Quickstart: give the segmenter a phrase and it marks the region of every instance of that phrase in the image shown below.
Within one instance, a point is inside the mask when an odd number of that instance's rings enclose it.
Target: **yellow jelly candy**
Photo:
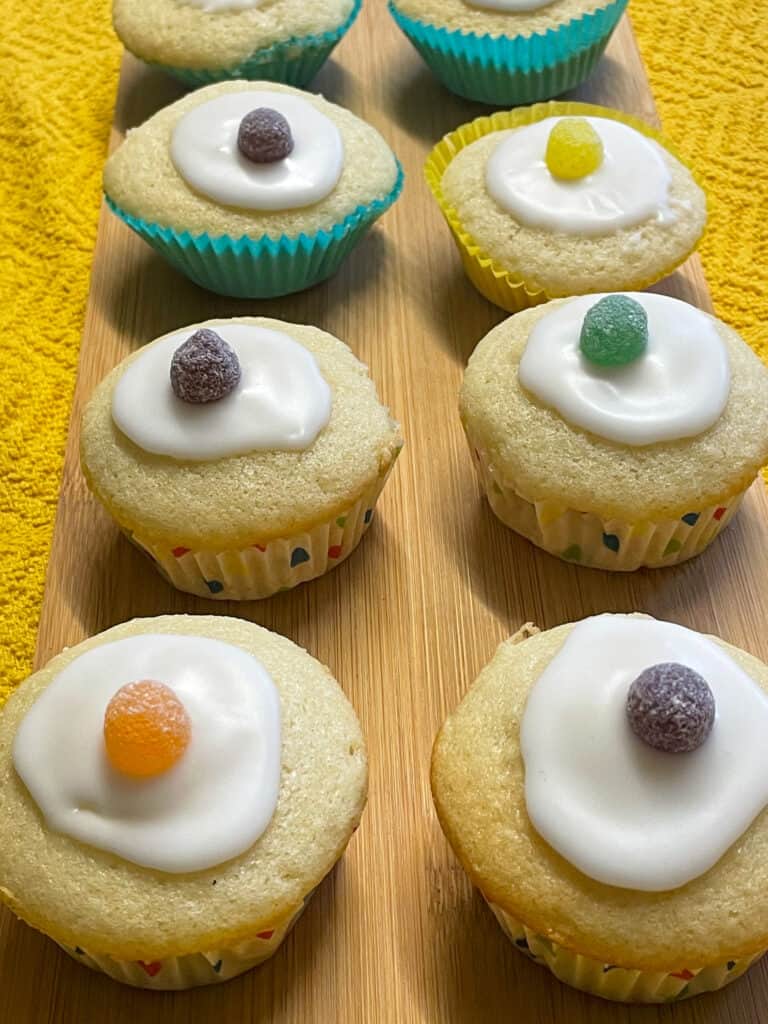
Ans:
[[[164,684],[150,679],[127,684],[120,688],[108,704],[104,720],[104,737],[107,756],[113,768],[121,774],[134,778],[150,778],[160,775],[172,768],[184,753],[189,743],[191,730],[190,721],[184,706],[173,691]]]
[[[549,136],[546,153],[546,163],[551,174],[559,179],[576,180],[585,177],[598,169],[603,161],[603,146],[599,135],[586,119],[578,117],[567,117],[559,120],[553,128]]]

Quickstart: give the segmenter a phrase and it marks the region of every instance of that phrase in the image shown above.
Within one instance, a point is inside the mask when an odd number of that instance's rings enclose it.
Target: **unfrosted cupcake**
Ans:
[[[562,299],[518,314],[497,326],[480,343],[469,361],[460,398],[461,416],[484,491],[495,513],[503,522],[551,554],[582,565],[617,571],[676,564],[701,552],[729,522],[768,456],[768,369],[730,327],[684,302],[661,295],[636,293]]]
[[[375,504],[403,443],[398,426],[381,404],[365,367],[340,340],[316,328],[257,318],[212,321],[177,330],[149,344],[118,366],[97,388],[84,411],[81,434],[81,464],[90,488],[131,540],[150,555],[158,569],[180,590],[218,599],[259,599],[324,574],[352,553],[373,519]]]
[[[105,164],[104,188],[110,208],[181,272],[199,284],[221,294],[251,298],[273,297],[305,289],[331,276],[358,241],[399,195],[403,178],[399,162],[377,131],[352,113],[317,96],[274,83],[238,81],[209,86],[175,102],[132,131]]]
[[[512,312],[552,298],[586,293],[641,289],[671,273],[696,248],[706,223],[706,200],[690,171],[677,159],[659,133],[641,121],[612,109],[577,103],[551,103],[480,118],[447,135],[432,152],[426,166],[427,180],[453,233],[468,276],[485,298]]]
[[[113,20],[116,33],[130,51],[143,60],[158,65],[185,83],[194,87],[228,79],[252,79],[278,81],[302,87],[309,83],[354,21],[361,7],[360,0],[265,0],[113,0]]]
[[[274,954],[314,890],[339,859],[360,819],[367,792],[367,756],[356,715],[328,670],[290,641],[249,622],[223,617],[168,616],[125,623],[67,650],[23,683],[0,714],[0,830],[14,842],[0,844],[0,898],[24,921],[48,935],[76,960],[128,984],[157,989],[176,989],[228,980]]]
[[[517,105],[550,98],[583,82],[596,66],[625,8],[627,0],[390,0],[389,7],[394,19],[439,80],[452,91],[468,99],[496,105]]]
[[[764,739],[768,725],[768,668],[754,657],[715,638],[644,616],[605,615],[539,633],[530,627],[502,645],[436,739],[432,763],[432,788],[441,825],[457,856],[517,948],[569,984],[608,999],[638,1002],[666,1002],[718,989],[739,977],[768,947],[768,815],[768,759]]]

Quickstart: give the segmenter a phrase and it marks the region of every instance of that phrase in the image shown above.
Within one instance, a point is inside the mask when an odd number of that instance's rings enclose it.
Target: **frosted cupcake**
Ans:
[[[161,110],[129,135],[105,164],[104,187],[109,207],[174,266],[201,286],[222,294],[250,298],[272,297],[305,289],[331,276],[363,235],[400,194],[403,174],[396,157],[375,129],[346,110],[316,96],[273,83],[227,82],[202,89]]]
[[[357,716],[327,669],[290,641],[248,622],[224,617],[168,616],[125,623],[63,652],[21,685],[0,714],[0,828],[15,841],[0,845],[0,897],[24,921],[48,935],[76,960],[123,982],[147,988],[176,989],[228,980],[273,955],[317,886],[339,859],[359,821],[367,795],[367,761]]]
[[[696,248],[706,223],[706,200],[688,169],[675,157],[660,135],[641,121],[607,108],[573,103],[551,103],[481,118],[450,133],[432,152],[426,166],[427,179],[453,233],[468,276],[485,298],[512,312],[551,298],[595,292],[641,289],[671,273]]]
[[[768,868],[768,760],[764,738],[768,724],[768,667],[745,652],[682,627],[641,616],[605,615],[539,633],[529,627],[502,645],[436,739],[432,763],[432,789],[441,824],[457,856],[517,949],[567,983],[610,1000],[665,1003],[719,988],[739,977],[768,948],[768,897],[762,881]]]
[[[501,323],[482,340],[469,361],[460,398],[462,419],[482,485],[494,512],[504,523],[550,553],[581,565],[622,571],[676,564],[700,553],[733,518],[745,493],[768,458],[768,370],[735,332],[720,321],[683,302],[661,295],[634,293],[560,300],[523,312]]]
[[[113,20],[116,33],[130,51],[143,60],[158,65],[188,85],[195,87],[227,79],[257,79],[283,82],[298,86],[307,85],[351,26],[360,10],[362,0],[321,0],[308,4],[300,0],[162,0],[113,0]]]
[[[583,82],[596,66],[626,6],[626,0],[391,0],[388,7],[396,22],[442,84],[460,96],[488,104],[517,105],[550,98]]]
[[[178,588],[202,596],[223,599],[259,599],[320,576],[350,555],[371,523],[376,502],[403,442],[397,425],[379,401],[366,369],[341,341],[317,329],[254,317],[197,324],[171,333],[146,346],[118,366],[95,391],[84,412],[81,434],[81,464],[90,488],[130,539],[150,556],[159,570]]]

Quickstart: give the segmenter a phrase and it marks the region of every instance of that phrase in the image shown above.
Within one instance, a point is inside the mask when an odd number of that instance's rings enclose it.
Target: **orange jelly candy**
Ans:
[[[182,703],[170,688],[164,684],[153,680],[144,680],[127,684],[120,688],[108,704],[104,720],[104,734],[107,756],[113,768],[121,774],[134,778],[150,778],[163,774],[175,765],[184,753],[190,740],[191,727],[188,715]]]

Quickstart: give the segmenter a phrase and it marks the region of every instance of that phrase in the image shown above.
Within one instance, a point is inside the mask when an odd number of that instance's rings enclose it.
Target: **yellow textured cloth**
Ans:
[[[108,0],[4,0],[0,63],[0,338],[3,344],[0,365],[0,701],[31,666],[56,503],[100,198],[100,178],[115,94],[120,50],[110,28]],[[767,39],[764,0],[742,0],[739,5],[715,0],[632,0],[632,14],[667,134],[705,181],[710,202],[710,227],[702,251],[718,314],[735,326],[764,355],[768,355],[768,338],[763,327],[768,299],[768,93],[763,52]]]
[[[100,181],[116,89],[120,48],[112,32],[108,0],[2,0],[0,42],[0,542],[0,698],[29,671],[34,649],[46,567],[56,506],[100,201]]]

